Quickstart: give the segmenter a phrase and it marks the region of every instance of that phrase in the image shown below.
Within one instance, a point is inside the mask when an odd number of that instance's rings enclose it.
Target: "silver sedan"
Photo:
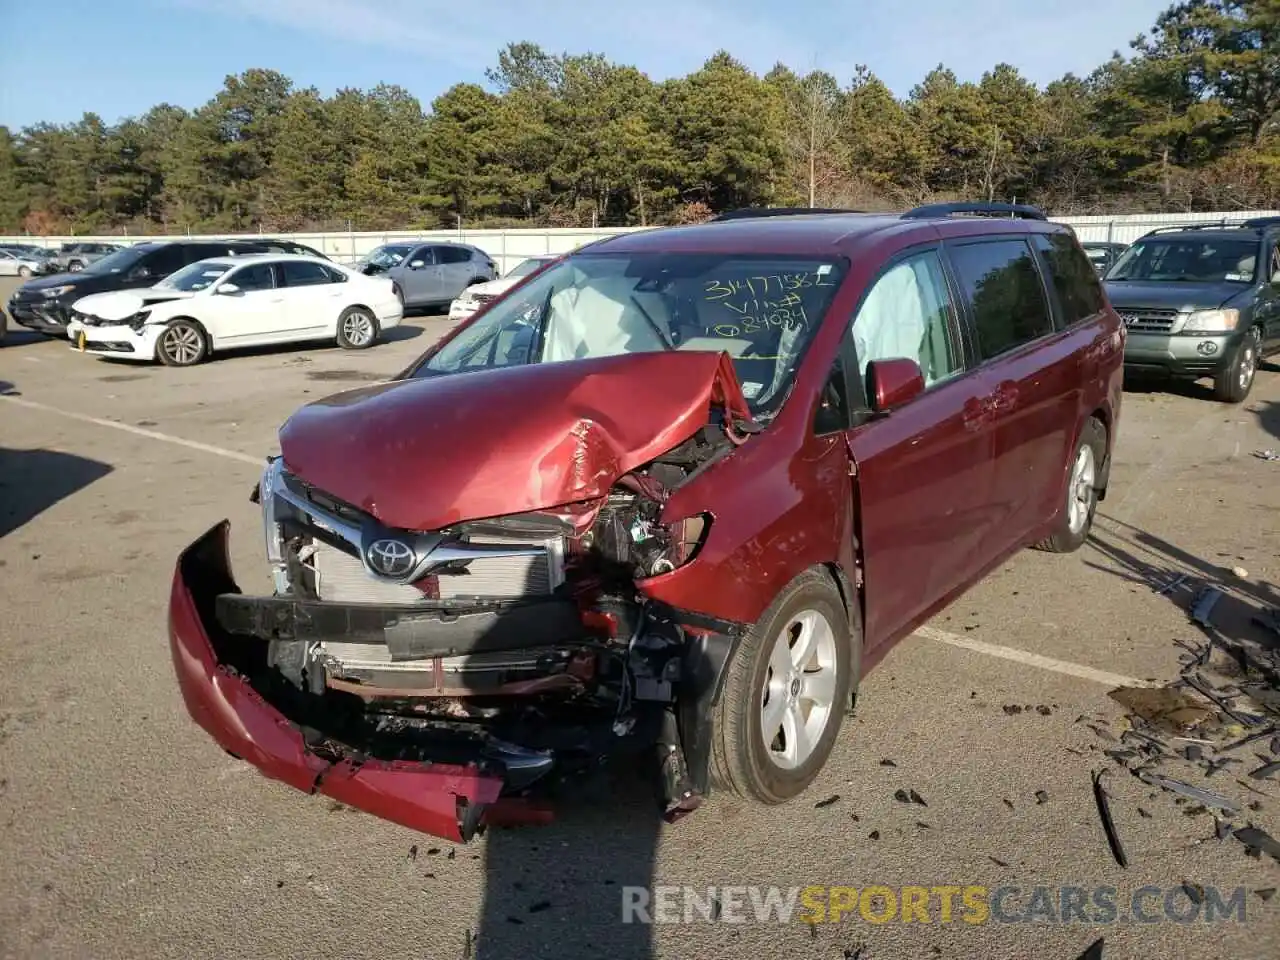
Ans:
[[[0,248],[0,275],[28,278],[40,272],[45,262],[33,254],[25,251],[6,249]]]

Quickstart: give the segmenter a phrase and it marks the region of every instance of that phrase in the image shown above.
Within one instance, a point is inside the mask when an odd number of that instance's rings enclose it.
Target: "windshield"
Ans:
[[[1255,275],[1258,246],[1257,240],[1225,237],[1199,238],[1169,237],[1135,242],[1112,266],[1104,278],[1109,281],[1196,282],[1201,283],[1232,282],[1251,283]]]
[[[377,248],[368,255],[365,262],[385,268],[391,268],[401,263],[409,254],[413,248],[409,245],[388,245]]]
[[[203,290],[210,286],[221,276],[231,269],[232,264],[214,261],[203,261],[188,265],[167,277],[154,286],[158,289],[164,289],[188,292]]]
[[[731,356],[746,399],[756,415],[778,408],[844,274],[843,262],[785,257],[709,254],[581,255],[559,263],[491,307],[413,370],[410,376],[421,377],[511,366],[670,350],[727,351]]]
[[[536,271],[547,262],[547,258],[531,258],[523,261],[511,270],[506,276],[508,278],[517,278],[526,276]]]
[[[146,255],[151,249],[139,247],[128,247],[117,251],[84,267],[84,272],[96,274],[113,273],[119,273],[129,269]]]

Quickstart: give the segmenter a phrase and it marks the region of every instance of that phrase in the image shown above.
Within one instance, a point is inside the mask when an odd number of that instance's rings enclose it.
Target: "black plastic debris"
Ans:
[[[880,833],[878,830],[874,830],[868,835],[868,839],[874,841],[878,841],[880,838]]]
[[[1280,761],[1276,761],[1267,763],[1250,772],[1249,777],[1255,780],[1269,779],[1274,774],[1280,771]]]
[[[1148,811],[1143,808],[1139,807],[1137,809],[1138,814],[1142,817],[1148,819],[1152,818],[1153,815]]]
[[[1095,724],[1086,724],[1091,731],[1100,738],[1110,742],[1117,742],[1117,738],[1110,731]]]
[[[1273,887],[1274,888],[1268,888],[1258,889],[1254,891],[1255,895],[1257,896],[1265,902],[1269,902],[1275,895],[1278,889]]]
[[[1222,590],[1216,587],[1210,586],[1201,591],[1193,602],[1190,614],[1192,621],[1204,627],[1212,627],[1211,616],[1213,609],[1224,594]]]
[[[1267,832],[1253,826],[1248,826],[1234,831],[1235,838],[1252,850],[1256,850],[1266,853],[1280,863],[1280,843]]]
[[[1052,713],[1052,708],[1042,704],[1036,706],[1036,712],[1043,716],[1050,716]]]
[[[1038,790],[1034,795],[1038,805],[1042,805],[1048,802],[1049,796],[1045,790]]]
[[[1099,938],[1088,946],[1084,952],[1076,960],[1103,960],[1104,938]]]
[[[988,855],[988,859],[994,864],[1002,868],[1008,868],[1009,864],[999,859],[992,856]]]
[[[1014,715],[1021,714],[1023,710],[1022,706],[1014,704],[1007,704],[1002,707],[1003,712],[1007,715]]]
[[[1223,757],[1213,760],[1207,762],[1205,773],[1205,777],[1210,778],[1230,764],[1238,764],[1243,762],[1239,758],[1229,757]]]
[[[1233,827],[1230,822],[1215,818],[1215,838],[1220,841],[1224,840],[1231,835],[1233,831]]]
[[[926,801],[913,789],[908,791],[911,802],[917,805],[928,807]]]
[[[1280,735],[1271,740],[1269,747],[1269,751],[1274,755],[1280,756]]]
[[[886,767],[896,767],[896,763],[891,759],[885,758],[880,761],[880,765]]]
[[[1197,744],[1188,744],[1184,751],[1184,755],[1187,760],[1191,762],[1199,762],[1203,756],[1203,750],[1201,746]]]
[[[820,809],[828,807],[836,803],[842,798],[837,794],[829,797],[823,800],[817,801],[814,805],[815,809]]]
[[[1002,798],[1002,802],[1011,810],[1015,809],[1013,802],[1007,798]]]
[[[907,804],[912,802],[911,799],[906,790],[900,789],[895,791],[894,796],[895,800],[901,803]]]
[[[1145,771],[1140,771],[1136,774],[1142,781],[1196,801],[1207,807],[1218,809],[1237,815],[1241,810],[1235,802],[1219,794],[1193,786],[1182,781]]]
[[[408,859],[411,861],[416,861],[418,853],[418,846],[415,844],[410,847],[408,854]]]
[[[1109,802],[1110,798],[1101,782],[1106,771],[1093,771],[1092,776],[1092,784],[1095,801],[1109,847],[1116,862],[1123,868],[1127,868],[1128,864],[1127,857],[1117,832],[1111,815]]]

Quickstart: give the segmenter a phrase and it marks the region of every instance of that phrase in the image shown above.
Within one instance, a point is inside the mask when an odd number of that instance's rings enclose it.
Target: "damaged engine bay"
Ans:
[[[640,758],[654,774],[664,815],[671,821],[697,807],[707,788],[705,771],[691,775],[684,750],[701,701],[700,634],[737,635],[740,626],[669,607],[643,595],[637,584],[687,564],[697,553],[713,522],[704,514],[664,524],[661,513],[670,493],[724,457],[746,438],[728,425],[711,424],[656,458],[616,479],[605,496],[537,512],[465,522],[426,532],[387,528],[364,510],[339,500],[289,472],[282,457],[270,461],[252,498],[262,506],[274,597],[219,593],[215,613],[224,634],[216,655],[303,732],[309,750],[334,762],[378,761],[473,765],[502,777],[504,797],[547,796],[613,757]]]

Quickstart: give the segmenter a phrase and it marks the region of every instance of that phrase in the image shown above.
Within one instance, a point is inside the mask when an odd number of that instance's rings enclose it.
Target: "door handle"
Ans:
[[[962,412],[962,422],[966,430],[978,430],[989,422],[991,418],[991,397],[972,397],[965,401]]]
[[[1006,382],[998,386],[988,399],[992,413],[1007,412],[1015,407],[1019,398],[1018,388],[1011,382]]]

